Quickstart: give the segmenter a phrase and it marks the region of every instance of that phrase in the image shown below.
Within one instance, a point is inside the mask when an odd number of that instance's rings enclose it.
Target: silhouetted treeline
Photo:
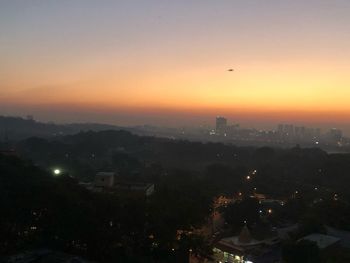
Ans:
[[[208,253],[206,242],[200,237],[195,235],[178,238],[177,229],[191,230],[193,226],[202,224],[210,210],[210,204],[209,195],[202,193],[206,189],[201,185],[193,185],[192,181],[184,180],[180,172],[170,176],[172,184],[160,183],[158,192],[149,200],[125,196],[90,192],[78,185],[76,180],[67,175],[56,177],[16,157],[11,157],[0,155],[0,209],[1,213],[0,222],[0,255],[8,255],[25,250],[39,248],[48,248],[80,255],[103,262],[187,262],[189,248],[199,253]]]
[[[229,184],[231,180],[235,184],[242,181],[247,172],[253,169],[259,170],[252,183],[257,187],[263,187],[262,191],[279,194],[291,193],[300,187],[307,191],[317,187],[322,187],[347,194],[347,186],[350,181],[349,177],[350,165],[350,154],[329,154],[317,148],[301,148],[297,146],[290,149],[285,149],[265,147],[258,148],[250,147],[240,147],[218,143],[205,143],[173,140],[151,137],[138,136],[125,131],[106,131],[96,132],[88,131],[51,140],[39,138],[30,138],[16,144],[15,147],[19,154],[25,158],[30,159],[44,167],[60,166],[72,175],[80,180],[91,180],[97,171],[106,170],[118,170],[121,176],[144,175],[146,167],[157,164],[167,170],[178,169],[196,171],[204,175],[208,169],[215,176],[218,183],[224,182]],[[207,168],[214,165],[213,171]]]
[[[28,248],[46,246],[81,255],[104,262],[184,262],[190,248],[198,254],[210,254],[210,247],[204,237],[184,234],[179,240],[177,230],[191,231],[207,223],[213,210],[212,202],[215,197],[220,195],[235,196],[243,201],[227,207],[224,212],[227,225],[233,231],[238,231],[246,218],[249,225],[261,226],[260,230],[284,222],[301,224],[299,236],[317,231],[322,232],[322,226],[326,225],[349,230],[350,215],[348,187],[349,183],[350,154],[329,154],[319,149],[305,149],[297,146],[290,149],[242,147],[217,143],[203,143],[137,136],[125,131],[109,131],[93,132],[89,131],[53,139],[33,137],[12,145],[19,157],[0,156],[0,211],[8,211],[1,219],[1,253],[8,253]],[[89,192],[78,185],[79,181],[91,182],[98,171],[117,171],[119,180],[155,183],[155,194],[147,199],[119,194],[113,195]],[[258,213],[261,206],[248,198],[255,193],[264,193],[269,198],[276,198],[285,201],[285,205],[275,207],[267,222],[262,222]],[[60,168],[65,176],[55,178],[52,174],[52,168]]]

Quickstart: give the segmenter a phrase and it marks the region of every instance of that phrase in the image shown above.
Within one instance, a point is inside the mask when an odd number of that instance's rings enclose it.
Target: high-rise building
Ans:
[[[283,124],[278,124],[277,130],[278,134],[282,135],[283,134],[284,126]]]
[[[285,134],[290,137],[293,136],[294,136],[294,126],[291,124],[286,124],[284,127]]]
[[[226,133],[227,129],[227,119],[223,117],[218,116],[217,118],[216,116],[216,133],[221,134],[222,134]]]
[[[332,128],[328,133],[328,135],[329,139],[335,142],[339,142],[342,140],[343,134],[342,136],[342,132],[341,130],[336,128]]]

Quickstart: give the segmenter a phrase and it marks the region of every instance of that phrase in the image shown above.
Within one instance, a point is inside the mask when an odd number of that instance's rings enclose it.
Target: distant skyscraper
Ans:
[[[278,134],[282,135],[283,134],[284,126],[283,124],[278,124],[277,130]]]
[[[328,135],[331,140],[336,142],[340,142],[342,139],[342,131],[336,128],[332,128],[329,132]]]
[[[286,124],[284,127],[285,132],[288,137],[289,135],[289,137],[294,135],[294,126],[291,124]]]
[[[219,115],[216,119],[216,132],[219,134],[224,134],[226,132],[227,128],[227,119],[223,117],[219,117]]]

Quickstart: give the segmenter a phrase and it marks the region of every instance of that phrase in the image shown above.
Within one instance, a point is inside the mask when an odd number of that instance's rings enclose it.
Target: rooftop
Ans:
[[[300,239],[301,240],[306,240],[310,241],[315,242],[320,249],[324,249],[336,243],[341,240],[339,238],[327,235],[315,233],[313,234],[311,234]]]

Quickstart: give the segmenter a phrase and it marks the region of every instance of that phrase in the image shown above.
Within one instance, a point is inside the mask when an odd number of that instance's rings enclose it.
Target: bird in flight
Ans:
[[[232,69],[228,69],[229,72],[233,72],[235,70],[231,68]]]

